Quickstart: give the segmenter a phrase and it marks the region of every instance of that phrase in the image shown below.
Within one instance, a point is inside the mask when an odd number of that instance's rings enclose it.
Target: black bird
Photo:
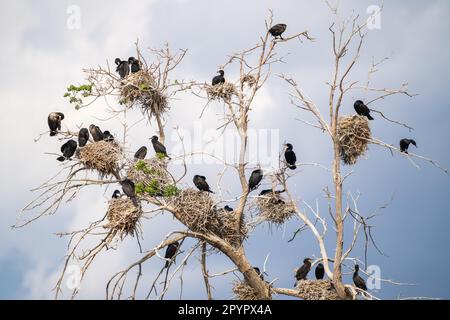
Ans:
[[[161,154],[162,154],[170,160],[171,159],[167,154],[166,148],[162,143],[158,141],[158,137],[157,136],[153,136],[151,139],[152,144],[155,152]]]
[[[282,39],[283,39],[282,35],[285,31],[287,29],[287,25],[285,24],[278,24],[274,26],[269,30],[269,32],[272,36],[276,38],[279,37]]]
[[[135,159],[139,159],[141,160],[145,159],[145,158],[147,154],[147,147],[143,146],[141,148],[140,147],[136,153],[135,153],[134,157]]]
[[[212,80],[212,85],[214,86],[216,85],[225,83],[225,81],[224,74],[225,74],[223,70],[220,70],[218,71],[219,75],[215,76]]]
[[[409,139],[402,139],[400,142],[400,149],[402,153],[408,154],[408,150],[410,145],[413,144],[416,148],[417,146],[417,144],[415,140]]]
[[[117,64],[116,72],[118,72],[121,78],[122,79],[129,75],[130,70],[128,61],[123,61],[119,58],[116,58],[115,60],[116,66]]]
[[[311,268],[311,260],[310,258],[306,258],[303,262],[304,263],[297,271],[295,276],[297,280],[298,281],[303,280],[307,280],[307,276]]]
[[[285,159],[288,165],[289,169],[294,170],[297,168],[296,165],[297,160],[295,152],[293,150],[293,145],[289,143],[287,145],[286,143]]]
[[[114,140],[114,136],[108,131],[104,131],[103,134],[103,140],[109,142],[113,142]]]
[[[77,142],[73,140],[69,140],[61,146],[61,149],[60,149],[63,154],[63,156],[57,158],[58,161],[62,162],[66,160],[70,160],[71,157],[75,154],[77,147]]]
[[[89,127],[89,131],[95,143],[96,142],[104,140],[104,135],[102,131],[101,131],[99,127],[92,124]]]
[[[84,147],[87,143],[89,140],[89,136],[90,138],[89,132],[87,128],[81,128],[78,135],[78,143],[79,147]]]
[[[260,277],[262,281],[263,280],[264,282],[264,275],[263,275],[258,267],[255,267],[253,268]]]
[[[249,179],[249,190],[250,192],[256,190],[258,187],[263,178],[263,171],[260,169],[253,171]]]
[[[133,204],[137,206],[138,205],[136,197],[135,189],[135,185],[131,180],[127,179],[126,179],[121,182],[123,193],[130,198],[133,202]]]
[[[275,191],[271,189],[266,189],[268,190],[264,190],[260,192],[259,196],[265,196],[269,194],[274,194],[278,195],[285,192],[285,190],[277,191]]]
[[[131,73],[136,73],[140,71],[141,69],[139,61],[135,58],[134,57],[130,57],[128,60],[128,62],[131,67]]]
[[[235,210],[227,205],[223,208],[223,209],[228,212],[232,212]]]
[[[175,255],[178,250],[179,246],[179,242],[175,242],[175,243],[169,245],[166,250],[165,257],[167,259],[173,259]],[[169,266],[170,262],[166,260],[165,267],[166,268]]]
[[[57,134],[58,130],[61,130],[61,122],[64,118],[64,114],[59,112],[53,112],[48,115],[48,124],[50,131],[50,136],[54,136]]]
[[[359,271],[359,265],[357,265],[356,264],[355,269],[353,276],[353,281],[356,287],[365,291],[367,291],[367,287],[365,282],[364,279],[361,278],[358,273]]]
[[[119,190],[115,190],[113,193],[112,197],[113,199],[117,199],[121,197],[121,194]]]
[[[193,179],[193,182],[196,187],[201,191],[210,192],[208,193],[213,193],[215,192],[211,191],[209,186],[207,182],[206,181],[206,177],[197,175],[195,175]]]
[[[316,268],[315,271],[315,275],[317,280],[321,280],[324,279],[325,272],[324,267],[325,266],[321,263],[319,263]]]
[[[374,119],[370,114],[370,109],[365,105],[363,101],[359,100],[354,103],[354,108],[358,115],[362,116],[366,116],[369,120],[374,120]]]

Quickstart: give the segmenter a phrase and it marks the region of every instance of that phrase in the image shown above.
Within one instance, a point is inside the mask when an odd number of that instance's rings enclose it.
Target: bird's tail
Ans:
[[[56,136],[57,135],[57,131],[50,131],[50,136],[53,137],[51,136]]]
[[[372,121],[375,120],[369,113],[368,118],[368,119]]]
[[[165,266],[165,268],[168,268],[169,264],[169,261],[166,261]]]
[[[136,197],[132,197],[131,199],[133,203],[136,207],[139,207],[139,204]]]
[[[57,158],[57,161],[62,162],[63,162],[67,159],[63,156],[61,156]]]
[[[208,192],[214,194],[214,192],[212,190],[208,190]]]

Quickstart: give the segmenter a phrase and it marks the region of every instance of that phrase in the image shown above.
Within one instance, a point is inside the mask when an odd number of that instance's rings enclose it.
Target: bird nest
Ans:
[[[298,282],[297,287],[300,295],[304,297],[304,300],[339,300],[339,297],[330,280],[303,280]]]
[[[158,158],[151,158],[153,159],[139,160],[132,165],[127,172],[127,176],[135,185],[137,194],[144,193],[148,194],[151,196],[163,196],[168,193],[173,186],[173,180],[166,167],[166,163]]]
[[[229,101],[236,93],[236,87],[231,83],[226,82],[224,83],[213,86],[208,85],[206,88],[207,95],[209,100],[220,100]]]
[[[139,225],[139,220],[142,214],[141,208],[135,205],[131,199],[127,198],[120,198],[116,199],[112,199],[109,203],[109,205],[106,216],[107,216],[108,222],[105,227],[106,228],[113,230],[122,238],[127,235],[131,234],[133,236],[137,233]]]
[[[248,74],[244,76],[240,80],[242,84],[246,84],[250,87],[253,87],[256,83],[256,78],[252,75]]]
[[[368,148],[368,142],[371,138],[371,131],[369,125],[369,121],[364,117],[356,115],[355,116],[343,117],[339,118],[339,124],[338,135],[340,146],[340,151],[343,162],[348,165],[352,165],[356,164],[359,158],[365,154]]]
[[[286,202],[282,200],[279,196],[275,195],[262,196],[256,199],[256,204],[261,214],[261,216],[264,220],[279,226],[282,225],[295,215],[296,211],[295,203],[291,202]]]
[[[256,292],[252,287],[245,282],[234,282],[232,290],[234,294],[235,299],[237,300],[252,301],[259,300]]]
[[[178,219],[192,231],[200,233],[210,233],[219,237],[233,245],[239,245],[247,234],[247,229],[243,224],[240,231],[241,236],[235,233],[235,227],[237,223],[235,215],[222,209],[217,210],[213,200],[207,192],[202,192],[192,189],[186,189],[181,192],[171,200],[171,204],[175,209],[177,219]]]
[[[97,170],[100,174],[100,176],[106,176],[111,174],[115,174],[118,170],[120,161],[122,154],[122,150],[120,146],[115,142],[100,141],[98,142],[91,143],[79,149],[78,156],[83,165],[87,168],[93,170]]]
[[[120,89],[120,102],[130,108],[137,105],[141,107],[145,111],[149,111],[154,115],[159,115],[168,111],[168,100],[166,95],[158,89],[156,82],[152,74],[146,70],[139,70],[141,71],[129,75],[122,81],[122,85]]]

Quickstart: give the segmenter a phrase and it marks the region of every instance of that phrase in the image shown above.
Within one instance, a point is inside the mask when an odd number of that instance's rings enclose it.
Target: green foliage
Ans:
[[[87,97],[91,96],[92,92],[93,85],[92,83],[90,84],[86,84],[78,86],[72,85],[71,85],[67,88],[67,92],[64,94],[64,98],[68,98],[70,104],[74,105],[75,109],[80,109],[83,103],[83,98],[87,98]]]
[[[143,183],[140,182],[135,185],[135,192],[136,194],[140,194],[144,193],[146,188],[145,187]]]
[[[156,155],[157,159],[162,160],[164,160],[166,156],[162,153],[156,153]]]
[[[145,192],[149,194],[151,196],[158,196],[162,195],[162,191],[158,181],[156,180],[152,180],[149,185],[145,188]]]
[[[171,197],[176,196],[182,191],[179,189],[174,185],[169,185],[164,187],[163,194],[164,197]]]
[[[143,160],[139,160],[135,165],[136,170],[141,171],[147,175],[155,175],[157,174],[157,170],[153,169],[154,168],[149,168],[145,161]]]

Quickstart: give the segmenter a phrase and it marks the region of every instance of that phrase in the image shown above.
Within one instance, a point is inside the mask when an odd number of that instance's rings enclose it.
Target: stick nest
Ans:
[[[244,223],[241,226],[240,235],[235,233],[236,220],[235,213],[216,208],[213,200],[208,193],[199,191],[192,189],[186,189],[171,200],[171,204],[175,209],[177,218],[193,232],[204,233],[211,233],[223,239],[232,245],[237,246],[243,241],[246,236],[248,231]]]
[[[84,147],[79,149],[78,157],[85,167],[92,170],[97,170],[100,174],[100,176],[105,176],[116,173],[118,170],[122,154],[122,150],[120,146],[115,142],[100,141],[88,144]]]
[[[140,106],[144,112],[150,111],[152,115],[160,115],[168,111],[169,109],[167,96],[159,89],[153,76],[148,70],[139,70],[141,71],[129,75],[122,81],[122,85],[120,89],[120,102],[130,108],[136,106]]]
[[[281,226],[294,216],[296,212],[295,206],[293,202],[286,202],[278,195],[273,193],[268,195],[262,196],[256,199],[256,205],[261,213],[261,217],[265,220],[276,225]]]
[[[371,131],[369,125],[369,121],[364,117],[356,115],[355,116],[343,117],[339,118],[339,127],[338,131],[340,147],[341,158],[345,164],[350,165],[356,164],[359,158],[365,154],[368,148],[368,140],[371,139]]]
[[[127,173],[127,178],[133,181],[137,189],[136,191],[138,194],[144,192],[152,196],[163,196],[169,192],[173,187],[173,179],[167,170],[165,161],[158,158],[153,158],[151,159],[139,160],[131,166]]]
[[[112,199],[109,203],[109,206],[107,211],[107,215],[108,223],[105,227],[109,229],[113,229],[123,240],[123,237],[130,234],[133,236],[137,233],[139,225],[139,220],[142,214],[141,208],[134,205],[132,200],[128,198],[120,198],[116,199]]]
[[[297,288],[302,296],[304,296],[304,300],[339,300],[339,297],[330,280],[303,280],[298,282]]]
[[[259,300],[255,291],[252,287],[245,282],[234,282],[232,290],[234,294],[234,298],[237,300],[252,301]]]
[[[244,76],[240,80],[242,84],[246,84],[247,85],[251,88],[252,87],[256,84],[256,79],[253,75],[249,74],[248,74]]]
[[[206,86],[206,90],[208,97],[209,100],[219,100],[230,101],[237,91],[235,86],[231,83],[226,82],[224,83],[213,86],[209,86],[211,85]]]

